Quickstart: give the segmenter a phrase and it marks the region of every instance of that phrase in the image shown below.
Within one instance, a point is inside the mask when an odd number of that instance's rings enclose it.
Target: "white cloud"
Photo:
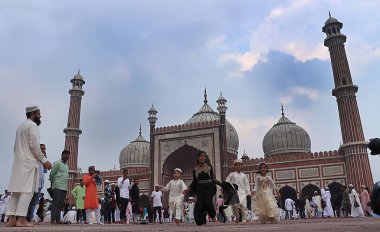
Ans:
[[[251,38],[249,42],[249,51],[233,51],[223,56],[222,60],[226,62],[232,61],[238,63],[240,66],[240,72],[250,71],[259,61],[265,62],[267,53],[271,50],[277,50],[293,56],[299,61],[304,62],[315,58],[325,60],[329,58],[328,50],[323,45],[320,38],[311,41],[311,40],[302,36],[306,33],[308,25],[304,23],[295,26],[293,22],[299,20],[300,16],[307,16],[307,10],[315,7],[314,2],[307,0],[300,0],[296,1],[291,1],[286,7],[278,6],[274,7],[259,25],[251,34]]]
[[[239,136],[240,149],[239,154],[240,157],[245,150],[247,154],[251,157],[263,157],[262,145],[261,147],[263,137],[269,130],[278,120],[278,117],[249,118],[245,118],[229,117],[228,120],[235,128]]]
[[[290,92],[295,95],[299,95],[308,97],[309,99],[314,101],[318,99],[320,97],[320,93],[319,90],[310,88],[300,87],[300,86],[298,87],[290,88]]]
[[[223,35],[219,35],[221,36],[214,37],[210,39],[206,42],[206,47],[210,48],[208,49],[223,50],[228,50],[229,48],[225,42],[225,36]]]

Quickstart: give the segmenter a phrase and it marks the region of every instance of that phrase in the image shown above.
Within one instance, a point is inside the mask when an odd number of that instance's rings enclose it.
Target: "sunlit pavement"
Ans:
[[[296,231],[302,232],[317,231],[323,232],[324,231],[338,232],[343,231],[347,232],[366,231],[380,231],[380,218],[331,218],[327,219],[319,219],[291,220],[281,221],[277,224],[261,224],[256,221],[252,222],[235,224],[231,222],[226,224],[220,223],[209,223],[204,226],[199,226],[188,224],[180,224],[179,226],[170,223],[158,224],[149,224],[145,225],[135,224],[126,224],[122,225],[118,224],[94,225],[74,224],[65,224],[53,226],[49,224],[44,224],[36,225],[31,228],[18,228],[20,227],[7,228],[4,223],[0,223],[0,231],[37,231],[41,232],[52,231],[108,231],[112,232],[121,231],[233,231],[237,232],[244,231]]]

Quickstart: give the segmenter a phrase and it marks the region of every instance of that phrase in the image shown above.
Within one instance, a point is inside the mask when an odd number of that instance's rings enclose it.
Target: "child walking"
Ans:
[[[234,163],[235,172],[231,172],[226,179],[226,182],[228,182],[232,184],[236,184],[238,186],[237,191],[238,196],[240,202],[236,207],[241,210],[242,216],[242,222],[246,222],[247,220],[248,211],[247,206],[247,196],[251,196],[251,193],[248,176],[242,172],[243,163],[241,159],[236,159]]]
[[[183,206],[183,200],[185,191],[187,188],[186,184],[180,178],[182,174],[182,170],[180,168],[176,168],[175,170],[174,168],[174,179],[173,179],[164,187],[161,186],[162,191],[169,191],[169,206],[174,216],[175,224],[179,225],[181,219]]]
[[[255,205],[256,214],[259,218],[260,222],[264,224],[267,222],[278,223],[279,210],[273,193],[275,190],[278,197],[280,195],[274,182],[272,178],[268,174],[267,176],[268,171],[268,167],[266,163],[263,162],[259,164],[258,176],[256,176],[254,189],[253,192],[254,197],[253,197]]]

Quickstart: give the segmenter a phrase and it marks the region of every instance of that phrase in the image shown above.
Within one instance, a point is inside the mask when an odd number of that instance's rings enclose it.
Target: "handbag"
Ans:
[[[359,207],[359,204],[356,200],[354,203],[354,207],[357,208]]]

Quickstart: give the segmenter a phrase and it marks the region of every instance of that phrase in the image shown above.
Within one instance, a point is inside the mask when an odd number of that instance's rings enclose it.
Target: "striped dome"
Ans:
[[[133,167],[149,167],[150,142],[146,141],[145,139],[141,134],[141,129],[140,127],[140,132],[137,138],[129,144],[123,148],[121,152],[120,151],[119,161],[120,167],[121,169]]]
[[[309,135],[304,129],[292,122],[287,118],[283,115],[277,123],[268,131],[264,137],[262,146],[263,146],[264,155],[267,156],[278,154],[300,152],[304,153],[306,152],[310,152],[311,145],[311,141]]]

